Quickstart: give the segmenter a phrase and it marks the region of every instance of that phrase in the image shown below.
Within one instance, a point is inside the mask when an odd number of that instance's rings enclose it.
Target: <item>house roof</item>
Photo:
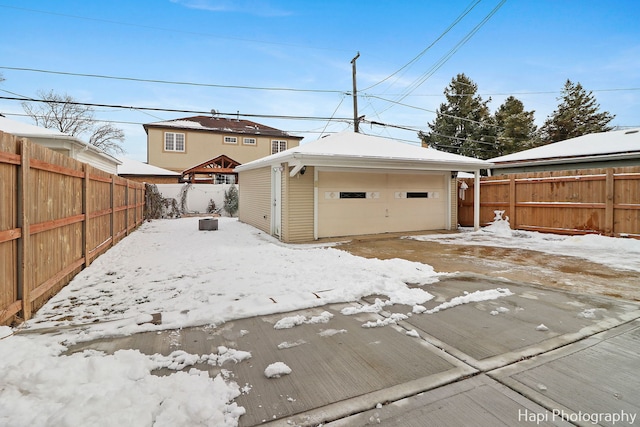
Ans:
[[[61,145],[65,143],[78,147],[83,150],[87,150],[102,158],[112,165],[117,165],[121,162],[114,157],[108,154],[96,146],[86,143],[74,136],[68,135],[56,130],[37,126],[9,119],[4,116],[0,115],[0,131],[12,134],[19,137],[29,138],[34,140],[60,141]]]
[[[118,158],[122,163],[117,168],[118,175],[128,175],[151,176],[180,176],[180,173],[172,171],[127,158]]]
[[[286,162],[295,167],[292,174],[304,166],[351,167],[381,169],[440,170],[471,171],[488,168],[493,165],[486,161],[445,152],[406,143],[391,139],[346,131],[313,141],[239,166],[235,171],[243,171]]]
[[[168,121],[156,122],[143,125],[146,132],[149,127],[158,128],[169,128],[184,129],[222,133],[228,133],[254,135],[260,135],[302,139],[304,137],[293,136],[284,131],[260,124],[252,121],[208,116],[196,116],[172,120]]]
[[[495,164],[494,168],[509,167],[517,165],[564,163],[572,163],[599,160],[612,160],[632,158],[640,158],[640,128],[595,133],[589,134],[515,153],[490,159]]]
[[[8,118],[4,116],[0,115],[0,130],[7,133],[22,137],[37,137],[41,138],[45,137],[50,138],[74,140],[81,142],[77,138],[65,134],[57,130],[45,128],[17,121]]]

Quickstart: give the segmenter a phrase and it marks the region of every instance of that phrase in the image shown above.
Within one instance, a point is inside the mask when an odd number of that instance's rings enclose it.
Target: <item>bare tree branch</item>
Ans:
[[[89,143],[110,154],[123,154],[124,150],[121,145],[124,141],[124,132],[110,124],[96,125],[93,108],[89,106],[80,105],[68,94],[59,95],[52,90],[48,92],[41,91],[37,92],[43,101],[41,103],[23,102],[22,105],[25,112],[34,120],[37,125],[50,129],[55,129],[65,134],[77,137],[88,134]]]

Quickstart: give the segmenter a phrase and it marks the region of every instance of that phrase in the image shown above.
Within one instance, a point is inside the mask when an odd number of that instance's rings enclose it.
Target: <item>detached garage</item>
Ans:
[[[335,237],[392,232],[406,232],[453,229],[457,226],[456,176],[458,171],[474,172],[478,181],[480,169],[492,167],[490,162],[438,151],[389,139],[350,132],[344,132],[330,136],[236,167],[241,182],[239,210],[239,219],[286,242],[301,242],[327,237]]]

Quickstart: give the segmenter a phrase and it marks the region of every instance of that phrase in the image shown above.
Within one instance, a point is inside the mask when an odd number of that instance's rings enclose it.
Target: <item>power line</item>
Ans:
[[[507,0],[501,0],[499,4],[479,23],[446,54],[442,57],[426,72],[419,78],[412,83],[399,98],[398,101],[401,101],[407,97],[410,93],[414,91],[420,86],[439,69],[465,44],[477,33],[480,29],[504,4]]]
[[[0,66],[1,69],[16,71],[24,71],[40,73],[63,75],[79,77],[97,78],[138,82],[193,86],[202,87],[209,87],[231,89],[258,90],[271,91],[309,92],[318,93],[337,93],[342,94],[346,93],[345,91],[333,90],[311,89],[284,88],[280,87],[261,87],[237,85],[228,85],[188,82],[172,81],[152,79],[148,79],[129,77],[113,76],[96,74],[78,73],[27,68]]]
[[[467,14],[471,12],[475,6],[479,4],[481,0],[478,0],[474,3],[469,5],[444,32],[439,35],[432,43],[419,53],[419,54],[406,64],[390,75],[378,82],[364,89],[365,91],[370,89],[384,82],[410,66],[416,62],[432,47],[440,40],[463,19]]]
[[[120,105],[93,103],[89,103],[70,101],[65,101],[65,104],[82,106],[97,107],[125,109],[136,110],[154,111],[206,115],[210,115],[212,111],[186,110],[163,108],[143,107],[139,107]],[[300,116],[278,115],[239,113],[225,113],[221,112],[217,114],[224,116],[231,116],[254,117],[280,119],[324,121],[330,120],[333,121],[350,121],[353,119],[347,118],[326,117],[312,116]],[[0,96],[0,99],[11,100],[26,102],[35,102],[50,103],[53,101],[42,99],[36,99],[24,97],[14,97]]]

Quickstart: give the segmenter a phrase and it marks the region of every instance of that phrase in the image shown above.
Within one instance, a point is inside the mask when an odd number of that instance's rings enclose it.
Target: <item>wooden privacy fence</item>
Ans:
[[[622,236],[640,238],[640,167],[615,168],[525,173],[481,178],[480,189],[480,223],[485,225],[494,220],[494,210],[504,210],[513,229],[568,234],[583,234],[594,233],[618,237]],[[458,203],[458,219],[460,226],[473,226],[473,179],[463,179],[459,184],[464,181],[469,188],[460,192]]]
[[[21,138],[0,131],[0,324],[11,323],[17,316],[27,319],[52,296],[68,283],[74,275],[90,264],[97,256],[128,234],[143,221],[143,211],[145,196],[144,184],[120,178]]]

